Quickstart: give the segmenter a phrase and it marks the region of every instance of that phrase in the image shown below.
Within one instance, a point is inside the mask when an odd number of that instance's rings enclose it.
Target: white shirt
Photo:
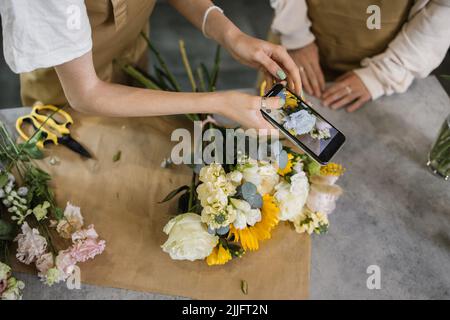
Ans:
[[[3,44],[5,59],[10,68],[16,73],[30,72],[36,69],[56,66],[80,57],[92,49],[91,27],[89,22],[84,0],[1,0],[0,13],[2,18],[3,36]]]
[[[450,0],[416,0],[415,4],[411,10],[408,20],[395,38],[388,46],[385,52],[373,57],[367,57],[361,61],[361,68],[354,71],[362,80],[374,99],[384,95],[388,95],[405,92],[409,87],[415,78],[423,78],[429,75],[444,59],[450,44]],[[270,0],[275,10],[275,18],[272,25],[272,30],[281,35],[281,43],[289,49],[301,48],[316,40],[310,29],[311,23],[307,15],[307,4],[305,0]]]

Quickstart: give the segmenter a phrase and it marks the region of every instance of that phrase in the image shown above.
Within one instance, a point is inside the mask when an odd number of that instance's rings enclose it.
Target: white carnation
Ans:
[[[284,181],[280,182],[275,188],[276,191],[274,195],[275,198],[279,204],[280,211],[280,215],[279,217],[281,221],[294,221],[296,217],[300,215],[305,204],[308,196],[309,190],[309,183],[304,171],[296,174],[291,177],[291,183]]]
[[[254,226],[257,222],[261,221],[261,211],[258,209],[252,209],[249,203],[243,200],[233,198],[229,200],[236,209],[236,218],[233,224],[235,228],[240,230],[245,228],[247,225]]]

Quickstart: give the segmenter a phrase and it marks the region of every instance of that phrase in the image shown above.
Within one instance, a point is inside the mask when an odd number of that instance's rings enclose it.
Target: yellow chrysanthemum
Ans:
[[[330,163],[326,165],[321,167],[320,170],[320,175],[325,176],[342,176],[345,171],[345,170],[342,165],[334,163]]]
[[[209,266],[218,265],[223,265],[232,260],[232,256],[229,250],[225,248],[221,245],[220,244],[214,248],[212,252],[206,259],[206,261]]]
[[[293,155],[289,153],[288,156],[288,162],[284,169],[280,169],[279,168],[278,173],[280,176],[284,176],[292,172],[293,166],[292,160],[294,157]]]
[[[241,230],[236,229],[232,224],[230,228],[229,238],[233,237],[235,241],[240,242],[242,247],[245,251],[247,250],[254,251],[259,249],[259,241],[270,239],[273,228],[277,225],[279,221],[278,217],[279,213],[279,209],[275,202],[273,197],[267,194],[263,196],[263,205],[261,209],[261,221],[250,227],[247,227]]]

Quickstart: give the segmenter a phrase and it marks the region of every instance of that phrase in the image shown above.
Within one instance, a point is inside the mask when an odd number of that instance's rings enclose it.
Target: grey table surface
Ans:
[[[338,202],[337,210],[330,216],[331,227],[328,234],[321,236],[313,236],[311,279],[311,299],[450,299],[450,183],[432,175],[425,166],[429,149],[441,125],[450,112],[450,99],[434,77],[416,81],[407,93],[383,98],[370,103],[360,111],[350,114],[343,111],[335,112],[315,104],[315,108],[347,135],[347,143],[334,160],[346,165],[347,171],[339,183],[345,189],[345,193]],[[47,288],[33,276],[21,274],[18,276],[26,281],[25,299],[180,299],[151,293],[143,293],[126,290],[83,285],[80,290],[69,290],[63,285]],[[379,266],[381,273],[381,289],[367,289],[367,268],[372,265]],[[0,119],[11,125],[19,114],[25,113],[24,108],[0,110]]]

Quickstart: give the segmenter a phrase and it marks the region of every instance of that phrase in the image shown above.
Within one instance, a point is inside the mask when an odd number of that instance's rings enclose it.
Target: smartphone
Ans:
[[[319,163],[323,165],[328,163],[342,146],[346,139],[343,133],[324,118],[302,99],[291,92],[281,84],[277,84],[265,95],[268,97],[280,96],[286,98],[286,103],[282,108],[274,110],[275,109],[261,109],[264,118],[283,133],[293,144],[302,150]]]

